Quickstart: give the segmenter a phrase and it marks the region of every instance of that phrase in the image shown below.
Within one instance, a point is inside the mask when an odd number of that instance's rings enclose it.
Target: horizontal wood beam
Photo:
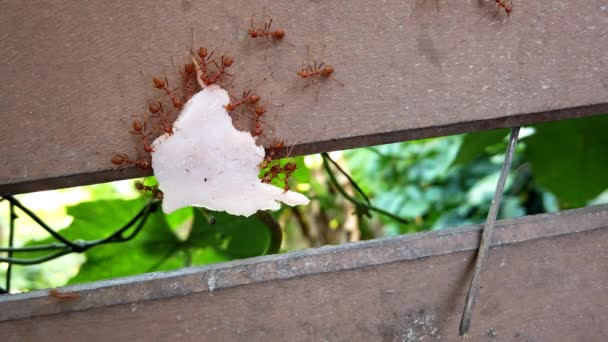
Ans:
[[[46,291],[0,296],[0,335],[7,340],[65,339],[67,332],[83,340],[97,339],[123,341],[138,339],[148,340],[189,339],[244,341],[259,340],[369,340],[404,341],[435,340],[458,341],[458,325],[481,225],[300,251],[170,272],[156,273],[67,287],[59,291],[77,293],[81,299],[65,302],[49,297]],[[502,340],[515,341],[604,340],[608,335],[608,253],[608,204],[561,212],[500,221],[482,278],[482,287],[471,332],[474,341],[483,341],[495,334]]]
[[[578,0],[558,3],[548,0],[517,2],[511,17],[496,13],[495,1],[389,0],[381,4],[362,0],[344,0],[328,2],[297,2],[282,0],[260,3],[235,0],[181,1],[156,1],[153,6],[142,0],[123,2],[42,2],[4,1],[0,6],[0,74],[4,75],[0,87],[0,153],[3,163],[0,173],[0,195],[107,181],[142,175],[135,170],[115,171],[109,161],[114,151],[134,152],[134,137],[127,133],[134,113],[142,113],[147,99],[154,97],[149,81],[139,71],[157,75],[192,46],[190,28],[196,29],[199,44],[218,45],[235,56],[235,91],[259,83],[258,90],[274,104],[267,116],[266,142],[279,137],[296,146],[295,153],[302,154],[355,147],[608,113],[608,21],[604,0]],[[314,56],[320,56],[323,45],[325,60],[336,68],[335,77],[345,84],[344,88],[331,81],[321,83],[319,99],[315,102],[314,87],[303,88],[304,83],[295,75],[303,59],[307,59],[306,46],[311,46]],[[285,43],[273,44],[265,51],[266,43],[252,42],[246,34],[253,12],[260,21],[263,5],[274,19],[274,26],[286,29]]]

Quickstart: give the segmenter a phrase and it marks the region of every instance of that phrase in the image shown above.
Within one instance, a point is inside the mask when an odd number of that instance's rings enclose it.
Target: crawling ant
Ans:
[[[265,38],[267,42],[266,47],[264,51],[264,57],[266,60],[266,53],[269,48],[272,41],[282,41],[286,34],[284,29],[280,28],[273,30],[272,31],[271,26],[273,21],[272,17],[260,27],[255,27],[255,19],[252,15],[250,29],[248,29],[248,34],[252,39],[261,38]],[[292,44],[285,42],[292,46]],[[265,13],[265,7],[263,11]]]
[[[161,115],[158,127],[161,131],[169,135],[173,135],[174,133],[173,129],[173,125],[168,119],[165,115]]]
[[[211,59],[214,53],[213,49],[210,54],[208,54],[208,50],[204,47],[200,47],[197,51],[197,53],[200,59],[199,63],[200,72],[204,75],[208,74],[207,73],[208,65],[214,62],[215,61]],[[196,68],[196,63],[192,63],[195,64],[195,70]]]
[[[111,161],[114,164],[123,167],[129,165],[134,165],[143,170],[151,169],[151,163],[147,159],[147,157],[139,157],[135,160],[130,159],[126,154],[122,153],[116,153],[116,151]]]
[[[148,141],[148,138],[152,133],[145,134],[145,120],[142,124],[142,121],[135,119],[132,124],[133,130],[134,131],[130,131],[130,133],[139,135],[142,141],[145,153],[146,152],[148,153],[155,152]]]
[[[241,99],[237,100],[235,97],[235,101],[232,101],[223,107],[229,112],[230,112],[234,110],[239,106],[243,104],[256,104],[261,98],[260,96],[253,94],[251,94],[252,90],[250,89],[248,90],[243,92]]]
[[[255,137],[260,135],[263,133],[263,129],[261,126],[261,120],[262,116],[268,111],[261,105],[258,105],[253,108],[250,108],[250,110],[254,115],[255,129],[252,135]]]
[[[289,162],[284,165],[283,170],[285,176],[284,183],[285,181],[284,190],[286,192],[290,189],[289,186],[289,180],[290,176],[294,173],[297,168],[297,166],[296,162]]]
[[[313,60],[313,63],[305,67],[302,61],[301,69],[297,73],[298,76],[304,79],[309,79],[317,85],[316,94],[316,101],[318,101],[318,96],[320,88],[320,82],[322,78],[327,79],[327,78],[331,79],[340,85],[344,87],[344,84],[335,79],[332,75],[335,70],[332,66],[326,65],[324,61],[317,64],[317,60]],[[311,48],[307,47],[308,53],[310,57],[310,49]]]
[[[273,31],[271,29],[272,21],[271,17],[268,22],[265,22],[262,28],[256,28],[254,22],[256,21],[252,15],[251,22],[251,27],[248,31],[248,33],[251,38],[266,37],[267,40],[271,37],[276,40],[280,40],[284,38],[285,32],[283,29],[279,28]]]
[[[279,163],[275,163],[270,167],[268,171],[265,172],[261,180],[264,183],[271,183],[273,179],[277,178],[280,173],[281,173],[282,169]]]
[[[136,181],[135,184],[135,188],[140,191],[143,191],[145,195],[149,190],[152,193],[153,197],[162,200],[164,196],[164,194],[159,188],[158,190],[158,185],[149,186],[145,185],[144,184],[144,183],[140,181]]]
[[[80,298],[80,295],[76,293],[62,293],[55,289],[51,289],[48,293],[50,297],[52,297],[58,299],[62,301],[72,301]]]
[[[169,117],[172,113],[166,113],[164,108],[162,102],[158,101],[160,102],[153,103],[149,105],[149,111],[154,114],[159,116],[159,120],[158,125],[155,127],[160,131],[169,135],[173,135],[174,133],[173,129],[173,125]]]
[[[185,63],[183,68],[178,67],[173,59],[172,60],[174,65],[178,68],[180,76],[181,76],[183,85],[185,92],[185,96],[184,96],[186,103],[196,92],[196,83],[192,85],[192,81],[196,79],[196,68],[193,62]]]
[[[284,188],[283,188],[285,192],[289,190],[289,179],[293,173],[297,168],[296,162],[291,161],[281,166],[281,163],[277,161],[273,163],[270,167],[264,174],[261,180],[264,183],[272,183],[273,180],[279,179],[279,175],[283,175]]]
[[[180,88],[170,89],[168,79],[165,74],[164,80],[157,77],[153,77],[152,81],[153,83],[153,87],[160,90],[163,90],[169,98],[176,109],[180,109],[184,106],[182,102],[179,98],[179,95],[175,94],[174,91]]]
[[[263,161],[259,164],[259,168],[263,169],[269,166],[269,165],[273,160],[278,158],[278,153],[283,149],[285,145],[284,141],[280,140],[274,140],[271,144],[266,150],[266,154]]]
[[[211,76],[207,77],[207,76],[203,74],[201,80],[208,86],[212,84],[215,84],[218,80],[222,80],[223,74],[228,76],[233,77],[233,75],[226,72],[226,68],[230,67],[234,61],[233,57],[229,55],[228,56],[222,55],[220,59],[220,66],[214,60],[213,63],[216,67],[218,69],[216,73]]]

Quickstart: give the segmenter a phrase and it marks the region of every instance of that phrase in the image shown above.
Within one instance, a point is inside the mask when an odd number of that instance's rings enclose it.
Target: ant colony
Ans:
[[[261,96],[253,89],[244,89],[240,97],[234,96],[225,89],[232,87],[234,76],[230,71],[236,59],[232,56],[216,53],[215,49],[201,47],[197,50],[191,50],[187,63],[178,67],[181,84],[171,84],[166,74],[162,77],[147,77],[159,96],[146,104],[146,113],[132,121],[129,131],[137,145],[137,156],[133,158],[123,152],[116,152],[110,161],[119,168],[134,167],[144,170],[153,169],[159,184],[149,185],[139,181],[134,186],[147,195],[162,201],[163,212],[169,213],[187,206],[199,206],[215,211],[225,211],[230,214],[249,216],[260,210],[278,210],[281,202],[291,206],[309,204],[309,199],[304,195],[291,191],[289,182],[297,167],[295,160],[278,160],[289,157],[284,140],[268,136],[264,129],[268,108],[262,105]],[[261,38],[266,42],[263,56],[272,44],[281,42],[286,34],[283,28],[271,28],[272,18],[257,26],[252,18],[250,27],[247,31],[249,39],[257,41]],[[322,79],[331,79],[344,86],[332,77],[334,68],[314,60],[314,63],[295,71],[294,79],[306,79],[316,86],[316,98]],[[249,131],[238,130],[233,124],[230,113],[238,110],[239,115],[246,115],[250,123]],[[259,136],[264,136],[273,143],[265,150],[258,142]]]

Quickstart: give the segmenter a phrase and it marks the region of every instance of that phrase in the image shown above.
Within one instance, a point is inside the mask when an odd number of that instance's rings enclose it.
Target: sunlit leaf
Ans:
[[[526,155],[531,164],[535,180],[539,184],[556,195],[563,207],[575,207],[582,206],[608,188],[608,114],[594,117],[540,124],[536,128],[536,134],[526,139],[527,147]]]

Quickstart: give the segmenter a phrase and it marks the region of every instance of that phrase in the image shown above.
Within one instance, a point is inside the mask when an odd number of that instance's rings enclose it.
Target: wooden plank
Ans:
[[[218,0],[198,1],[156,1],[153,6],[145,1],[75,2],[71,1],[27,2],[13,0],[0,3],[0,73],[4,76],[0,86],[0,154],[4,163],[0,171],[0,194],[13,193],[84,184],[137,176],[135,169],[125,173],[112,170],[109,160],[113,151],[133,151],[133,137],[126,133],[133,114],[143,112],[145,101],[154,94],[139,70],[158,74],[173,56],[182,56],[191,45],[190,27],[197,30],[199,43],[216,45],[223,39],[223,47],[235,56],[236,89],[267,79],[260,87],[263,94],[285,107],[272,108],[267,117],[269,140],[277,136],[297,145],[295,152],[302,154],[598,114],[608,113],[608,18],[604,0],[578,0],[559,3],[548,0],[517,2],[511,17],[495,16],[495,2],[462,0],[448,2],[431,0],[411,1],[390,0],[380,3],[358,0],[319,2]],[[324,44],[326,61],[336,67],[335,77],[347,85],[343,88],[331,82],[322,85],[318,104],[314,100],[314,87],[305,88],[296,75],[309,44],[317,57]],[[273,17],[275,26],[285,28],[287,43],[272,45],[264,61],[265,45],[249,41],[246,33],[252,13],[261,14],[264,4]]]
[[[78,293],[82,298],[72,302],[62,302],[51,298],[43,291],[0,297],[0,335],[7,341],[36,340],[172,340],[176,339],[222,341],[309,341],[412,341],[427,340],[458,341],[458,326],[475,249],[478,244],[480,225],[462,228],[321,248],[184,270],[138,276],[68,287],[60,290]],[[474,341],[491,341],[494,331],[499,341],[605,340],[608,336],[608,232],[608,205],[604,205],[499,222],[487,265],[482,278],[482,287],[471,332]]]

